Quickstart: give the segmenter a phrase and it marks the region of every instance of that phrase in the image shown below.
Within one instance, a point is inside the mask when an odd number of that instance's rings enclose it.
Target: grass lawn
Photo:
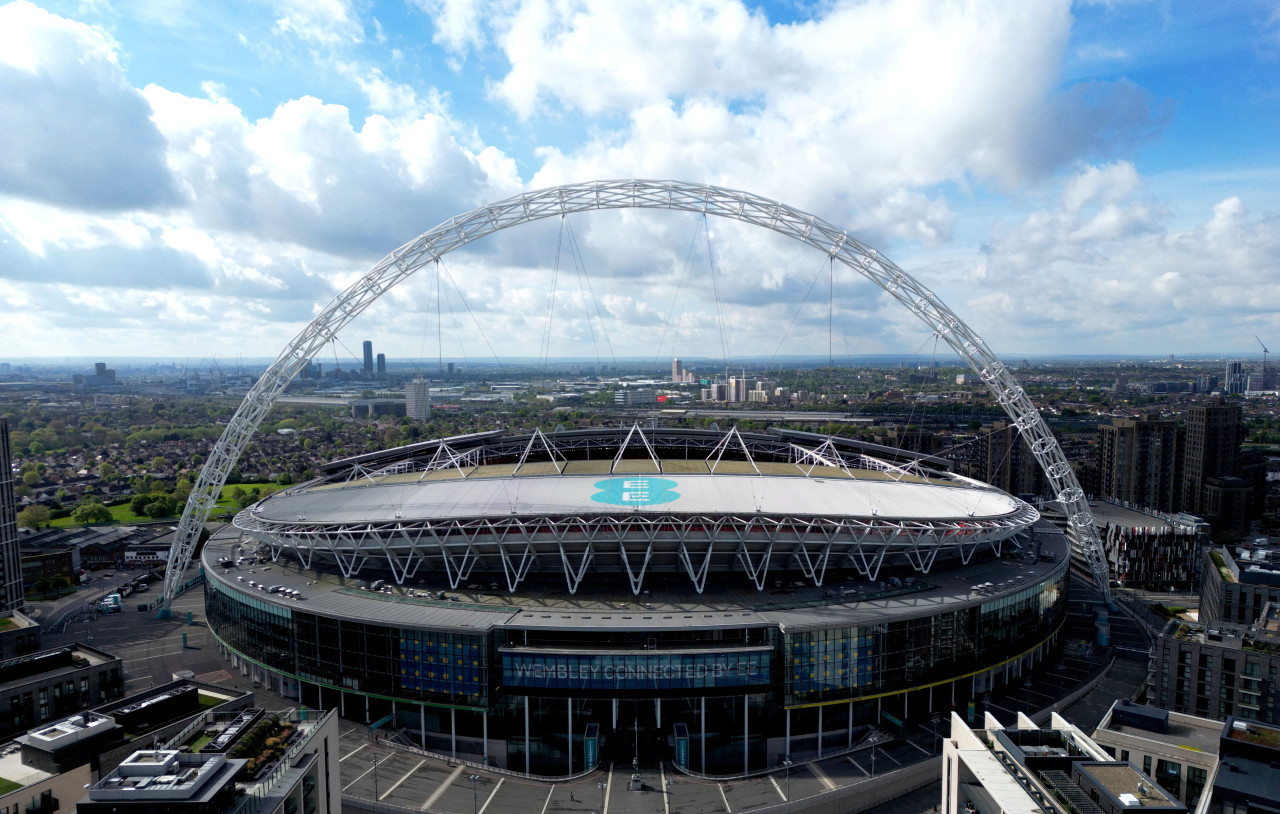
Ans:
[[[5,795],[24,787],[20,784],[6,778],[0,777],[0,795]]]
[[[194,739],[187,744],[189,746],[191,753],[198,753],[202,747],[212,741],[215,736],[211,734],[198,734]]]
[[[151,518],[133,513],[127,502],[121,505],[108,507],[112,517],[112,522],[125,525],[158,520],[178,520],[178,515],[170,518]],[[220,496],[215,505],[219,508],[225,508],[234,511],[238,510],[230,496],[232,490],[237,486],[248,492],[255,487],[261,487],[275,484],[228,484],[223,486]],[[49,525],[61,528],[79,526],[69,517],[51,520]]]
[[[203,707],[210,707],[222,703],[226,700],[204,693],[198,693],[198,698],[199,704]]]

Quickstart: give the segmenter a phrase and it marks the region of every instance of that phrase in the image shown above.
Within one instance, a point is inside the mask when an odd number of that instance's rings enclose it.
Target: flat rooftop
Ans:
[[[1139,801],[1142,808],[1184,808],[1180,802],[1170,798],[1163,789],[1128,763],[1094,763],[1086,762],[1079,765],[1081,772],[1093,777],[1097,783],[1118,799],[1123,795],[1128,795]]]
[[[1112,732],[1150,740],[1178,747],[1194,749],[1207,754],[1216,754],[1218,750],[1218,743],[1222,728],[1222,723],[1217,721],[1210,722],[1212,726],[1199,726],[1176,720],[1171,713],[1167,731],[1157,732],[1137,727],[1120,724],[1111,719],[1099,728]]]

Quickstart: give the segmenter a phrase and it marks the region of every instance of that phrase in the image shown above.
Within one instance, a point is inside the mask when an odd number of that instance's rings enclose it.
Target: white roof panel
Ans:
[[[998,490],[968,485],[941,485],[905,481],[742,475],[691,475],[665,474],[637,476],[564,475],[426,480],[419,482],[354,483],[346,487],[311,490],[306,487],[278,493],[260,504],[255,513],[263,521],[291,522],[301,517],[312,523],[392,522],[398,520],[458,518],[615,513],[622,509],[644,514],[756,514],[934,520],[992,519],[1014,514],[1022,504],[1015,498]]]

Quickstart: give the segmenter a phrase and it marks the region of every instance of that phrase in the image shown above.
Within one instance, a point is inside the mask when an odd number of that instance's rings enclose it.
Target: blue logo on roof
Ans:
[[[596,482],[595,485],[600,491],[592,496],[592,500],[610,505],[627,506],[648,506],[671,502],[681,497],[674,489],[677,485],[676,481],[660,478],[632,477],[620,477]]]

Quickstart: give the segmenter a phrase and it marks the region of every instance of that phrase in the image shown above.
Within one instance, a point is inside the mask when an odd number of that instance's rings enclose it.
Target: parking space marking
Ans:
[[[366,743],[361,745],[349,752],[344,756],[340,757],[340,762],[346,761],[349,758],[353,756],[367,747],[369,745]]]
[[[717,783],[717,787],[727,814],[732,814],[732,810],[725,794],[723,785]]]
[[[833,790],[837,788],[837,784],[823,771],[817,763],[811,763],[807,765],[809,769],[828,790]]]
[[[769,774],[768,779],[781,799],[785,802],[789,802],[788,798],[773,776]]]
[[[376,762],[371,767],[352,780],[352,781],[343,787],[343,792],[346,791],[366,776],[373,772],[376,768]]]
[[[407,772],[389,788],[378,797],[379,802],[388,795],[404,782],[420,768],[426,763],[426,759],[422,759],[411,769]]]
[[[556,786],[552,784],[545,801],[540,814],[546,814],[547,809],[549,805]]]
[[[663,793],[664,814],[670,814],[670,789],[665,778],[665,771],[664,764],[659,763],[660,777],[660,788]]]
[[[858,763],[851,757],[845,758],[855,767],[862,772],[864,776],[870,776],[868,771]]]
[[[462,773],[464,766],[459,764],[454,770],[428,798],[421,807],[421,810],[425,811],[429,809],[435,802],[452,784],[457,777]]]
[[[499,778],[493,789],[487,798],[483,806],[481,806],[477,814],[484,814],[488,806],[498,792],[506,778]]]

